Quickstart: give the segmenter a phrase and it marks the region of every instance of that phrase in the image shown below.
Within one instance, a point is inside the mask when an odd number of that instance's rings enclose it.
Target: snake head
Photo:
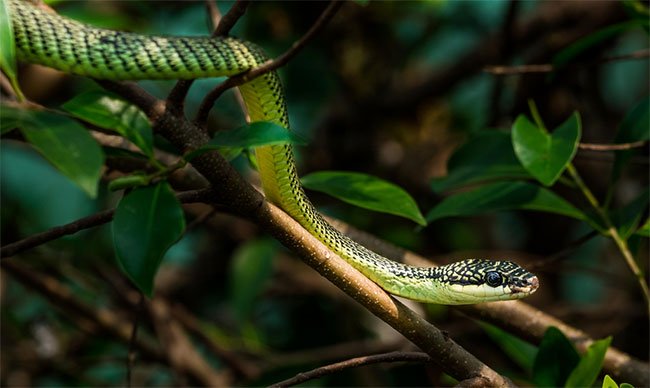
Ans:
[[[436,278],[442,285],[442,291],[448,299],[448,304],[468,304],[495,301],[510,300],[523,298],[535,292],[539,286],[539,281],[537,277],[512,261],[496,261],[477,259],[469,259],[432,269]]]

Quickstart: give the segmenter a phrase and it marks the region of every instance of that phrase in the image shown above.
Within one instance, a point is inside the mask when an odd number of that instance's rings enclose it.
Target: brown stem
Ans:
[[[484,71],[491,74],[500,76],[515,75],[535,73],[546,73],[553,72],[557,68],[552,64],[546,63],[548,64],[534,64],[514,66],[485,66]],[[650,50],[638,50],[628,54],[606,57],[599,59],[599,60],[587,63],[576,63],[566,65],[562,67],[575,68],[588,67],[597,66],[601,64],[615,61],[643,59],[650,57]]]
[[[594,341],[588,334],[561,321],[521,301],[509,301],[505,302],[487,303],[456,308],[471,316],[490,322],[518,336],[539,343],[548,327],[554,326],[561,330],[577,348],[583,354],[589,345]],[[625,381],[637,386],[650,386],[650,378],[648,374],[648,365],[613,347],[609,347],[603,362],[603,370],[614,377],[616,381]],[[414,253],[395,246],[339,221],[331,220],[335,226],[351,237],[369,248],[386,257],[412,265],[420,266],[427,265],[436,265],[430,261]]]
[[[430,357],[426,354],[421,352],[396,352],[354,358],[316,368],[309,371],[300,373],[291,378],[271,385],[270,387],[277,388],[293,386],[304,382],[348,369],[366,365],[388,362],[411,362],[428,363],[432,361]]]
[[[578,144],[578,148],[582,150],[598,151],[602,151],[604,152],[609,151],[630,150],[628,149],[639,148],[645,146],[649,142],[646,140],[642,140],[636,142],[617,144],[602,144],[580,143]]]

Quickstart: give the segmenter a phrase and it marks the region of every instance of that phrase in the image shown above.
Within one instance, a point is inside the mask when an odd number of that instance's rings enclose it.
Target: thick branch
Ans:
[[[488,321],[514,334],[539,344],[548,326],[554,326],[561,330],[573,343],[580,352],[585,352],[588,346],[594,341],[588,334],[561,321],[521,301],[510,301],[506,302],[487,303],[469,306],[455,307],[465,313],[476,318]],[[604,371],[615,377],[615,380],[629,382],[636,386],[650,386],[650,376],[648,376],[648,365],[611,346],[607,351],[603,364]],[[430,261],[412,252],[397,247],[362,231],[360,231],[338,221],[331,222],[351,237],[371,249],[389,258],[413,265],[436,265]]]

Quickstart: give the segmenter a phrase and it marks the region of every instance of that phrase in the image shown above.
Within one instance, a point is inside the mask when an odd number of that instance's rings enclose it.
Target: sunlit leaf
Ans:
[[[51,163],[61,172],[92,197],[96,197],[104,159],[104,155],[100,147],[88,132],[77,122],[65,116],[48,111],[25,110],[3,105],[0,111],[0,122],[6,118],[15,126],[19,128],[27,140]]]
[[[149,157],[153,157],[153,136],[151,126],[145,114],[136,106],[125,101],[116,95],[101,91],[90,91],[78,95],[61,106],[76,117],[102,128],[113,130],[131,141]]]
[[[153,186],[135,189],[124,196],[117,207],[112,226],[114,246],[118,262],[124,272],[145,295],[152,296],[155,276],[165,253],[182,235],[185,225],[184,215],[180,204],[167,182],[161,182]]]
[[[538,352],[534,361],[532,378],[536,385],[542,387],[559,387],[564,385],[568,377],[580,361],[580,357],[574,347],[564,335],[561,331],[554,327],[549,327],[546,331],[540,343]]]
[[[604,339],[596,341],[590,345],[586,352],[581,358],[579,363],[571,373],[565,383],[565,387],[591,387],[596,380],[601,369],[605,354],[611,342],[611,336]]]
[[[454,189],[471,184],[500,179],[523,179],[532,177],[522,166],[514,154],[510,134],[505,132],[494,130],[478,131],[465,144],[458,148],[450,158],[447,165],[448,173],[446,177],[434,179],[430,185],[435,192],[440,192]]]
[[[272,263],[277,247],[273,240],[263,239],[246,243],[235,252],[232,263],[230,274],[230,297],[231,305],[237,318],[238,322],[242,323],[249,317],[254,305],[255,301],[264,289],[268,280],[272,274]]]
[[[364,208],[376,211],[405,217],[421,225],[427,225],[415,201],[408,193],[398,186],[370,175],[353,172],[329,171],[321,171],[304,176],[301,180],[304,186],[312,190],[323,192],[348,203]]]
[[[514,123],[512,131],[512,140],[515,153],[522,164],[538,181],[547,186],[551,186],[560,176],[577,151],[577,147],[581,131],[580,117],[577,112],[562,124],[551,134],[531,122],[521,114]]]
[[[530,183],[522,182],[500,182],[483,186],[473,190],[456,194],[446,198],[430,211],[425,218],[430,222],[445,217],[475,215],[488,212],[517,209],[543,211],[562,215],[582,220],[587,220],[587,216],[568,202],[547,189]]]

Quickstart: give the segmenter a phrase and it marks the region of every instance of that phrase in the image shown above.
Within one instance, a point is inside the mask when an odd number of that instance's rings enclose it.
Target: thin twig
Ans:
[[[114,215],[115,209],[110,209],[76,220],[67,224],[54,227],[46,231],[32,235],[20,240],[6,245],[0,248],[0,258],[4,258],[13,256],[26,250],[31,249],[64,236],[74,234],[80,231],[104,224],[111,221]],[[198,190],[188,191],[177,194],[177,197],[181,203],[187,203],[207,201],[211,194],[211,189],[200,189]]]
[[[339,9],[343,3],[339,0],[333,0],[327,7],[307,32],[297,41],[293,43],[290,49],[276,59],[270,60],[246,72],[230,77],[211,91],[204,99],[201,104],[197,114],[196,121],[199,125],[203,125],[207,120],[208,114],[214,103],[226,90],[243,84],[266,73],[273,71],[284,65],[294,57],[306,44],[310,42],[313,38],[331,19]]]
[[[646,282],[645,277],[635,260],[630,251],[626,240],[621,237],[605,210],[600,206],[599,202],[584,182],[571,162],[567,166],[567,171],[587,200],[602,220],[607,230],[607,234],[612,238],[628,266],[636,278],[642,293],[645,303],[647,313],[650,315],[650,290]]]
[[[212,34],[213,37],[222,36],[228,35],[230,31],[234,26],[239,19],[243,16],[250,2],[249,0],[237,0],[232,6],[228,12],[220,19],[215,29]]]
[[[78,317],[92,324],[92,327],[109,334],[123,343],[129,343],[132,336],[132,330],[122,316],[107,308],[85,303],[78,298],[78,294],[52,276],[30,268],[18,261],[6,260],[0,264],[2,269],[19,281],[42,295],[51,302],[53,306],[63,311],[65,316]],[[157,346],[141,338],[135,341],[140,352],[149,359],[160,361],[164,361],[165,357]]]
[[[210,25],[210,29],[214,32],[219,23],[221,17],[221,13],[216,3],[216,0],[204,0],[206,9],[209,19]]]
[[[548,63],[546,64],[534,64],[515,66],[487,66],[484,68],[484,72],[501,76],[535,73],[548,73],[556,70],[556,66]],[[587,63],[578,63],[568,64],[563,67],[569,67],[573,68],[580,67],[587,67],[596,66],[601,64],[615,61],[628,60],[642,59],[650,57],[650,50],[638,50],[628,54],[606,57],[600,59],[596,61]]]
[[[428,354],[420,352],[401,352],[397,351],[388,353],[354,358],[316,368],[309,371],[300,373],[291,378],[271,385],[270,387],[276,388],[293,386],[313,379],[318,378],[344,370],[361,366],[386,362],[412,362],[427,363],[432,361]]]
[[[132,373],[136,358],[136,343],[139,323],[144,306],[144,296],[141,292],[139,296],[140,299],[138,304],[135,308],[133,319],[132,329],[131,336],[129,342],[127,358],[126,363],[127,374],[126,379],[126,385],[130,388],[132,385]]]
[[[243,16],[249,3],[249,0],[238,0],[222,18],[217,5],[210,0],[206,0],[206,5],[209,16],[214,28],[211,36],[214,37],[226,36],[239,19]],[[182,114],[184,110],[185,100],[191,86],[194,80],[179,80],[171,90],[167,98],[167,108],[173,114],[178,115]]]
[[[578,148],[582,150],[598,151],[602,151],[604,152],[609,151],[630,150],[628,149],[639,148],[645,146],[649,142],[646,140],[636,141],[636,142],[616,144],[603,144],[581,143],[578,144]]]

